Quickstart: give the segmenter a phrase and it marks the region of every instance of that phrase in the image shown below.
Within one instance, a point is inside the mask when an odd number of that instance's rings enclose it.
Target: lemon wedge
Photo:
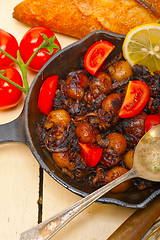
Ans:
[[[147,24],[141,25],[129,31],[125,38],[122,48],[124,57],[130,64],[132,66],[136,64],[143,65],[147,67],[151,73],[156,72],[154,71],[160,70],[160,24],[154,23],[156,24]]]

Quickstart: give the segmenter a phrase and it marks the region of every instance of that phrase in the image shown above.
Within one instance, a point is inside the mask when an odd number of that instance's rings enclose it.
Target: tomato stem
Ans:
[[[27,68],[34,57],[42,47],[43,49],[45,45],[46,40],[45,42],[45,39],[42,43],[34,52],[25,65],[26,65]]]
[[[6,52],[1,48],[0,47],[0,52],[1,52],[11,59],[16,63],[18,64],[18,63],[17,59],[16,59]]]
[[[24,63],[20,55],[20,53],[18,49],[17,54],[18,62],[17,63],[21,70],[22,74],[23,81],[25,90],[26,92],[26,96],[28,94],[29,88],[27,76],[27,69],[28,65],[24,64]]]
[[[11,80],[3,76],[4,75],[0,73],[0,78],[1,78],[10,83],[22,91],[27,95],[28,93],[26,89],[26,88],[23,87],[17,84]]]
[[[20,67],[22,74],[23,77],[24,87],[21,86],[17,84],[11,80],[5,77],[1,74],[0,73],[0,78],[1,78],[10,83],[22,91],[27,95],[29,90],[27,76],[27,67],[25,67],[25,65],[22,60],[19,53],[19,49],[17,52],[17,54],[18,60],[13,57],[2,49],[0,47],[0,51],[5,54],[5,55],[11,59]]]

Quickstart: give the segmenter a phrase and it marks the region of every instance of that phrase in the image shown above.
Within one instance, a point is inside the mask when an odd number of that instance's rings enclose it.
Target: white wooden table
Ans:
[[[39,171],[40,167],[36,160],[31,153],[28,147],[20,143],[8,143],[0,145],[0,240],[17,240],[20,233],[36,225],[38,221],[41,221],[41,215],[39,220],[38,216],[39,184]],[[124,221],[136,210],[109,205],[104,205],[95,203],[79,215],[73,220],[56,235],[51,239],[58,240],[62,239],[69,240],[104,240]],[[48,218],[79,200],[81,198],[67,190],[60,185],[47,174],[44,171],[43,176],[43,193],[42,206],[43,210],[42,221]],[[19,41],[28,29],[28,27],[18,22],[12,18],[13,7],[18,4],[21,0],[0,0],[0,7],[1,11],[0,16],[0,28],[1,28],[13,34],[17,39]],[[18,106],[8,111],[0,111],[0,124],[12,121],[14,119],[19,115],[22,110],[24,102],[24,97]],[[77,40],[75,39],[56,34],[63,47]],[[29,81],[31,83],[36,73],[29,72]]]

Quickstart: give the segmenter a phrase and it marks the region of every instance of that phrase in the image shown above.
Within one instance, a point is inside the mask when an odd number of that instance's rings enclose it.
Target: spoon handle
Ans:
[[[71,220],[90,205],[106,193],[121,183],[127,180],[138,176],[136,170],[132,168],[132,169],[118,178],[102,187],[95,191],[71,206],[56,215],[49,219],[43,222],[29,230],[21,234],[18,240],[47,240],[51,238],[53,236],[64,226]]]

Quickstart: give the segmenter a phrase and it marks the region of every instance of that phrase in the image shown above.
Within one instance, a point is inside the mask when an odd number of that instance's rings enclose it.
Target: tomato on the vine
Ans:
[[[15,37],[11,34],[1,29],[0,30],[0,48],[16,59],[17,57],[18,43]],[[0,50],[0,67],[2,66],[6,66],[11,64],[14,61],[8,57],[3,53]]]
[[[92,74],[92,75],[96,75],[95,74],[101,66],[105,60],[111,52],[111,51],[116,47],[109,42],[107,41],[100,40],[91,45],[91,46],[87,51],[84,58],[84,65],[88,72]]]
[[[44,39],[42,35],[42,34],[46,35],[48,39],[52,37],[55,37],[55,39],[53,43],[53,51],[51,55],[47,49],[41,49],[34,57],[29,65],[29,68],[35,71],[39,71],[46,62],[54,55],[56,51],[61,49],[61,46],[55,35],[51,30],[47,28],[42,26],[37,26],[39,27],[34,27],[28,30],[21,40],[19,47],[20,54],[22,59],[23,59],[24,63],[28,63],[27,62],[36,49],[38,48],[43,41]]]
[[[152,128],[157,125],[160,124],[160,115],[158,114],[156,115],[149,115],[146,117],[145,124],[145,132],[147,132]]]
[[[1,78],[0,79],[0,110],[7,109],[13,107],[17,105],[21,99],[22,95],[22,91],[8,82]],[[0,73],[4,75],[3,76],[11,80],[17,84],[21,86],[23,86],[23,83],[22,78],[19,72],[14,68],[10,66],[6,66],[4,67],[0,67]]]
[[[130,81],[128,85],[127,91],[121,108],[119,113],[119,117],[122,118],[129,118],[134,116],[141,112],[143,110],[147,103],[148,102],[150,93],[149,94],[149,89],[148,85],[144,82],[137,80],[133,81]]]
[[[59,76],[57,75],[53,75],[45,80],[41,87],[38,98],[38,105],[40,110],[43,114],[48,115],[52,109],[53,105],[53,101],[55,94],[55,93],[57,89],[58,80]]]

